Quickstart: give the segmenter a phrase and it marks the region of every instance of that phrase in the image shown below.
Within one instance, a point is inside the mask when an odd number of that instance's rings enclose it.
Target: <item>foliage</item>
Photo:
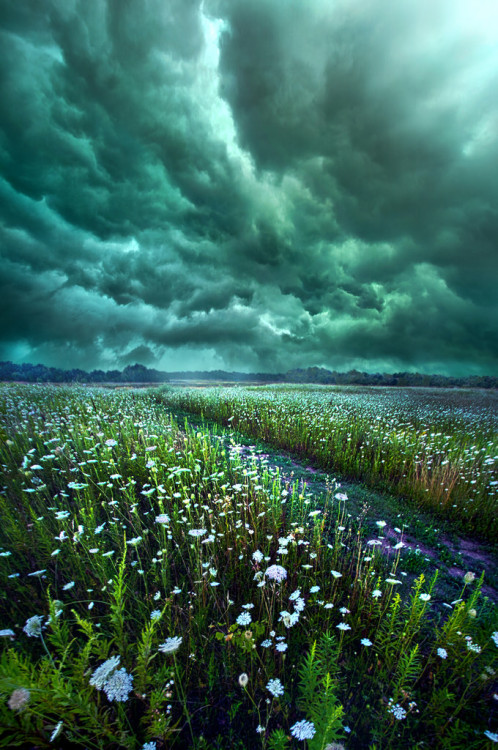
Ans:
[[[488,717],[497,664],[498,621],[495,608],[479,594],[484,581],[465,577],[458,600],[440,607],[432,594],[435,581],[394,579],[392,567],[362,535],[361,518],[348,517],[334,484],[326,497],[313,496],[302,484],[284,481],[260,449],[238,446],[232,435],[179,424],[151,392],[46,386],[5,386],[0,393],[0,462],[2,469],[0,544],[0,747],[72,747],[140,750],[147,743],[154,748],[321,748],[345,742],[348,747],[453,747],[485,741],[484,730],[497,731]],[[295,727],[305,721],[314,731],[306,740],[297,740]]]

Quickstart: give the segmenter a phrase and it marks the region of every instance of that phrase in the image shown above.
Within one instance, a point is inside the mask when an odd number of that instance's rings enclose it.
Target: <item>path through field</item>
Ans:
[[[427,580],[438,570],[437,599],[434,603],[442,606],[455,600],[461,591],[464,574],[471,571],[479,578],[484,571],[483,595],[498,604],[498,550],[496,546],[465,537],[451,529],[449,523],[415,510],[401,498],[371,489],[360,483],[342,480],[340,476],[327,474],[285,451],[277,451],[265,443],[252,441],[239,434],[224,431],[224,442],[228,451],[239,453],[241,457],[255,461],[280,477],[290,492],[293,485],[297,482],[302,492],[331,501],[338,514],[344,510],[345,520],[357,519],[357,523],[361,520],[365,543],[372,542],[393,564],[401,548],[397,572],[407,589],[422,572]],[[199,420],[189,414],[187,421],[191,427],[200,426]],[[348,500],[337,500],[334,495],[346,495]],[[183,413],[177,416],[180,424],[185,417]]]

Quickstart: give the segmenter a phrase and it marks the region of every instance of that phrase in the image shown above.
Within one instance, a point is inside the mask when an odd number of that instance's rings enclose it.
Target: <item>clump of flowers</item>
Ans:
[[[159,645],[158,650],[162,653],[168,654],[176,652],[180,646],[182,642],[182,637],[171,637],[167,638],[165,642]]]
[[[265,572],[265,576],[267,576],[270,580],[274,580],[280,582],[287,578],[287,572],[284,567],[277,564],[269,566]]]
[[[123,702],[127,700],[132,688],[133,676],[127,673],[125,668],[121,668],[112,674],[102,688],[110,701],[114,700],[118,702]]]
[[[238,616],[236,621],[238,625],[245,626],[251,624],[252,618],[249,612],[244,612]]]
[[[133,676],[127,673],[125,668],[116,669],[120,662],[120,656],[118,655],[107,660],[93,672],[90,680],[90,684],[100,690],[104,690],[109,700],[115,700],[118,702],[123,702],[127,700],[132,688]]]
[[[42,633],[43,616],[35,615],[27,620],[23,630],[29,637],[41,637]]]
[[[397,703],[393,705],[391,701],[393,700],[389,701],[387,710],[398,720],[402,720],[406,718],[407,714],[406,710],[399,704]]]
[[[13,691],[10,697],[8,702],[8,706],[11,710],[16,711],[20,711],[29,703],[30,697],[30,691],[25,688],[18,688]]]
[[[294,737],[298,740],[304,740],[313,738],[316,732],[315,728],[313,723],[305,720],[301,720],[293,725],[290,730],[293,737]]]
[[[278,678],[270,679],[266,686],[267,689],[275,698],[284,694],[284,688],[281,682]]]

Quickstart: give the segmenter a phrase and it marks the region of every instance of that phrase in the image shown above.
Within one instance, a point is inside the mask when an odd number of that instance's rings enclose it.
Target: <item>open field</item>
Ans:
[[[383,410],[368,391],[360,403],[354,390],[306,389],[107,390],[43,386],[3,386],[0,395],[0,424],[2,479],[0,541],[0,746],[113,748],[260,748],[430,748],[483,750],[498,742],[498,619],[496,605],[481,593],[483,579],[463,573],[453,600],[440,600],[437,570],[428,576],[405,568],[403,523],[393,529],[389,555],[385,554],[387,526],[382,514],[368,527],[363,512],[349,513],[347,493],[330,478],[320,494],[291,478],[284,481],[262,448],[238,445],[232,432],[176,421],[172,415],[183,409],[214,418],[249,434],[282,444],[331,470],[329,451],[342,444],[343,473],[408,493],[412,503],[486,536],[479,512],[492,524],[496,498],[491,459],[496,452],[495,420],[488,400],[477,406],[469,395],[459,394],[459,410],[421,394],[417,410],[389,399]],[[374,459],[376,468],[370,479],[367,465]]]
[[[491,541],[498,540],[498,478],[496,472],[498,453],[498,395],[493,391],[341,387],[335,386],[269,386],[254,388],[163,389],[163,400],[168,406],[203,416],[311,460],[318,467],[395,492],[419,507],[428,508],[439,517],[448,518],[469,535],[478,535]]]

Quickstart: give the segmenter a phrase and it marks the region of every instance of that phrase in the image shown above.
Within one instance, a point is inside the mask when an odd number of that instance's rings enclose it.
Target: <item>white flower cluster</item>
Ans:
[[[282,566],[275,564],[267,568],[265,574],[270,580],[274,580],[280,582],[287,578],[287,573],[286,569]]]
[[[290,730],[293,737],[294,737],[298,740],[304,740],[313,738],[316,732],[315,728],[313,723],[305,720],[301,720],[293,725]]]
[[[267,689],[275,698],[284,694],[284,688],[281,682],[278,678],[270,679],[266,686]]]
[[[158,650],[163,653],[168,654],[176,652],[180,646],[182,642],[182,637],[171,637],[166,639],[166,640],[163,644],[159,645]]]
[[[133,676],[127,673],[125,668],[117,669],[120,662],[120,656],[116,655],[107,660],[94,671],[90,680],[90,684],[100,690],[104,690],[109,700],[115,700],[119,702],[123,702],[127,700],[132,689]]]
[[[402,720],[406,718],[407,714],[406,710],[398,703],[392,705],[391,700],[388,705],[388,712],[392,713],[394,717],[398,720]]]
[[[27,620],[23,630],[29,637],[40,637],[42,634],[42,630],[43,616],[35,615]]]

